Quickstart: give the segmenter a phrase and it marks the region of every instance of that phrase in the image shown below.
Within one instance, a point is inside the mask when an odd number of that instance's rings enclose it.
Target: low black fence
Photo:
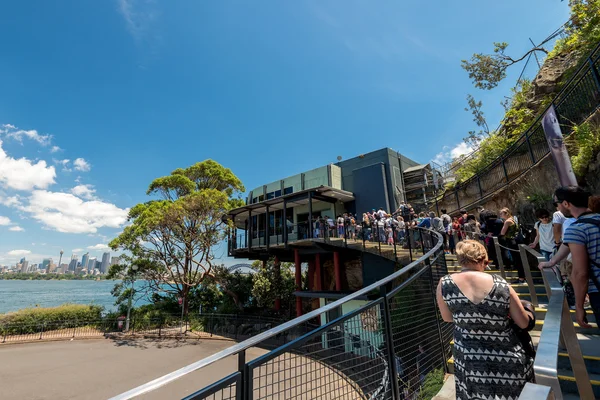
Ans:
[[[168,337],[217,337],[235,340],[243,340],[268,330],[284,322],[284,319],[264,316],[208,313],[210,314],[190,315],[183,318],[179,315],[141,316],[133,316],[130,321],[129,330],[125,330],[127,326],[125,317],[116,318],[112,317],[95,320],[70,320],[39,323],[32,323],[14,322],[0,323],[0,343],[40,341],[45,340],[56,340],[78,338],[87,338],[117,336],[124,338],[137,336]],[[271,347],[285,343],[292,339],[282,336],[273,341]]]

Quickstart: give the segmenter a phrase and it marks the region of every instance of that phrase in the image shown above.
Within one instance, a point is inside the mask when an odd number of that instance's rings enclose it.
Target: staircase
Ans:
[[[591,329],[583,329],[577,323],[575,317],[575,311],[571,309],[571,314],[587,369],[596,398],[600,398],[600,331],[591,309],[586,310],[588,321],[595,327]],[[535,346],[537,347],[546,314],[546,306],[548,302],[548,298],[540,270],[532,269],[531,271],[539,304],[535,309],[536,317],[536,326],[530,333]],[[559,377],[564,399],[579,399],[578,392],[567,351],[563,348],[559,355]],[[527,284],[511,284],[521,299],[532,300]],[[456,255],[445,255],[449,273],[456,273],[461,271],[461,267],[457,264]],[[514,271],[506,271],[506,280],[510,283],[518,278],[516,270]],[[447,363],[449,372],[454,373],[454,361],[451,357]],[[501,274],[492,264],[492,270],[485,272],[491,274]]]

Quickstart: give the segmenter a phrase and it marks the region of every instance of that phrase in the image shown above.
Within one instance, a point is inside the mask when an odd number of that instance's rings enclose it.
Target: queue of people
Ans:
[[[455,248],[457,259],[463,270],[459,273],[440,278],[436,293],[438,306],[444,321],[455,323],[453,352],[455,368],[456,398],[518,398],[527,382],[534,382],[533,367],[535,352],[527,331],[535,327],[535,311],[530,303],[520,299],[512,287],[500,275],[483,273],[495,252],[486,250],[487,239],[494,236],[502,237],[507,249],[512,250],[518,242],[524,239],[517,220],[506,208],[497,213],[479,208],[479,219],[461,212],[462,221],[453,219],[452,226],[463,234]],[[538,248],[547,261],[539,264],[539,269],[560,266],[561,275],[572,283],[577,321],[582,328],[591,328],[585,313],[586,303],[592,309],[597,322],[600,321],[600,196],[592,196],[579,186],[559,187],[554,193],[553,200],[556,211],[552,214],[546,209],[536,210],[535,238],[528,246]],[[467,236],[471,233],[481,235],[474,240]],[[463,223],[471,224],[469,230]],[[518,271],[521,278],[522,265]]]

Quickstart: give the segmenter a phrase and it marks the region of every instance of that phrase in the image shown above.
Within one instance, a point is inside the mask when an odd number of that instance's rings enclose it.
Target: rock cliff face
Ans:
[[[355,259],[353,260],[348,260],[342,263],[341,267],[342,279],[342,289],[353,291],[363,288],[363,274],[362,263],[360,259]],[[323,290],[334,291],[335,289],[335,282],[334,265],[332,259],[324,262],[322,267],[323,271]]]
[[[533,91],[529,102],[533,105],[538,105],[545,96],[549,94],[556,93],[560,90],[559,84],[562,82],[566,72],[575,66],[579,59],[579,55],[575,55],[571,53],[560,54],[550,59],[547,59],[543,64],[535,79],[533,80],[532,85]]]

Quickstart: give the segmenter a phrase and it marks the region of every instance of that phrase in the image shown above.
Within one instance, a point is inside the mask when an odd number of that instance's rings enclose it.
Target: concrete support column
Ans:
[[[339,252],[335,251],[333,254],[334,267],[335,281],[336,291],[341,291],[342,287],[341,280],[341,275],[339,257]]]
[[[301,292],[301,264],[300,257],[298,249],[294,249],[295,269],[295,276],[296,290]],[[297,296],[296,299],[296,312],[298,317],[302,315],[302,301],[301,297]]]
[[[321,267],[320,254],[316,254],[315,257],[315,265],[316,285],[316,290],[318,291],[322,291],[322,276]]]

